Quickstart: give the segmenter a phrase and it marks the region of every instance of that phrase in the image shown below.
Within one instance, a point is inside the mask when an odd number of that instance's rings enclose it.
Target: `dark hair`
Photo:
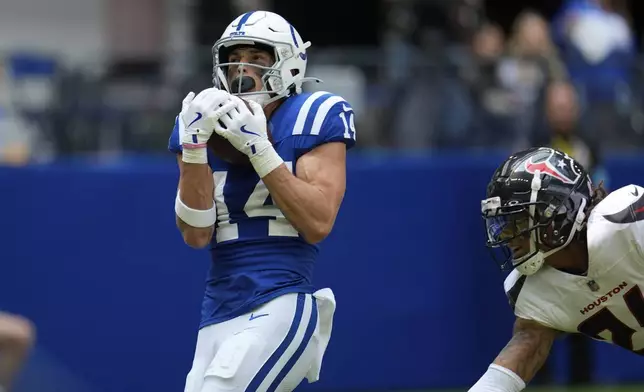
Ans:
[[[590,206],[588,211],[590,212],[597,205],[608,195],[608,191],[604,188],[603,183],[605,182],[601,181],[600,181],[598,185],[595,187],[593,187],[593,189],[591,197]]]
[[[597,186],[593,186],[590,203],[586,213],[586,222],[592,211],[608,194],[608,192],[603,185],[603,181],[601,181]],[[579,230],[576,234],[576,239],[585,243],[586,241],[587,225],[584,225],[582,230]]]

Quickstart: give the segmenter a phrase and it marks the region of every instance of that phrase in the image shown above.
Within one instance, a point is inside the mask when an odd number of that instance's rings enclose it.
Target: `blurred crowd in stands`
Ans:
[[[529,9],[522,11],[507,30],[483,13],[478,0],[437,1],[458,29],[436,28],[414,2],[387,0],[378,47],[356,48],[311,48],[309,66],[310,74],[322,77],[326,82],[315,89],[327,89],[345,96],[356,107],[360,149],[455,149],[516,148],[545,143],[571,154],[592,170],[606,151],[641,148],[644,144],[642,68],[629,15],[619,0],[566,0],[552,19]],[[92,67],[65,67],[56,59],[32,53],[6,53],[0,69],[0,158],[7,163],[46,161],[62,155],[87,153],[110,156],[128,152],[163,152],[182,98],[190,90],[200,90],[210,85],[210,47],[200,47],[194,52],[195,68],[183,74],[161,71],[108,69],[104,72],[91,72]]]

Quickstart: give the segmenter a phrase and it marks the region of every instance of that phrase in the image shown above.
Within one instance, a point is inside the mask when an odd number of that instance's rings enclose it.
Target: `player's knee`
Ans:
[[[11,349],[15,351],[28,351],[34,344],[36,332],[33,323],[24,317],[11,315],[11,316],[3,315],[5,316],[0,316],[0,345],[7,349]]]

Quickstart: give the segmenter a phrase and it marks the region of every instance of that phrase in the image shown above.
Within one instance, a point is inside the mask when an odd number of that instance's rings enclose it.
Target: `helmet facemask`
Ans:
[[[504,271],[511,270],[515,268],[525,275],[531,275],[537,272],[543,265],[547,257],[566,247],[583,227],[585,222],[585,216],[586,198],[578,198],[579,206],[573,205],[577,202],[571,197],[576,187],[572,189],[566,197],[554,198],[547,202],[538,199],[541,188],[541,177],[538,170],[534,175],[531,185],[530,201],[510,200],[503,202],[499,196],[492,197],[482,201],[482,213],[486,228],[487,238],[486,245],[491,252],[494,259]],[[521,252],[517,258],[514,254],[513,247]]]
[[[292,72],[283,70],[284,63],[296,56],[295,52],[285,44],[275,44],[267,40],[255,37],[246,37],[242,40],[231,38],[226,38],[218,41],[213,47],[213,83],[215,87],[222,89],[245,99],[254,101],[263,106],[289,95],[300,86],[285,86],[283,72]],[[270,53],[275,61],[270,65],[255,64],[240,62],[230,62],[228,55],[236,48],[246,46],[256,48]],[[247,77],[243,77],[245,67],[252,67],[259,70],[262,88],[254,92],[255,82],[250,83]],[[227,73],[234,69],[241,77],[236,78],[229,84]]]

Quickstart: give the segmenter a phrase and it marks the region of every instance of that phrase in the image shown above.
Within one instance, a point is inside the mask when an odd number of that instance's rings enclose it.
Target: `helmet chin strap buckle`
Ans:
[[[523,263],[517,266],[516,269],[522,274],[528,276],[532,275],[539,271],[543,265],[545,261],[545,255],[539,251]]]

